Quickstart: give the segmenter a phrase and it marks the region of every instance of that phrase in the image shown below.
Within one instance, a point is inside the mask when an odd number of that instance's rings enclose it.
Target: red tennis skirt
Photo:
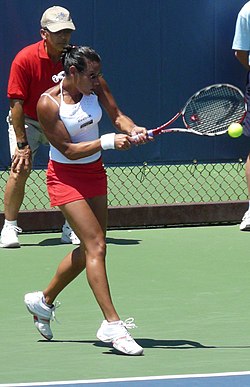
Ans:
[[[51,207],[58,206],[79,200],[90,198],[97,196],[102,196],[107,194],[107,176],[101,158],[95,162],[86,164],[65,164],[50,160],[48,164],[47,175],[47,188],[50,199]]]

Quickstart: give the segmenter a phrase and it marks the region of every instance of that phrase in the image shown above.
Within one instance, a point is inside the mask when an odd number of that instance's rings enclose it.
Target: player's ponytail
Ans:
[[[95,62],[100,63],[101,61],[100,55],[96,53],[95,50],[89,47],[80,46],[72,45],[67,45],[63,50],[61,55],[61,59],[65,73],[67,76],[69,74],[69,70],[71,66],[75,66],[76,67],[78,71],[83,72],[86,70],[87,66],[87,61]]]

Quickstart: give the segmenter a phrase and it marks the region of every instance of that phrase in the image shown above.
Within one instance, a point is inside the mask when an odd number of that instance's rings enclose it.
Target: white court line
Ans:
[[[105,379],[78,380],[66,381],[42,382],[28,383],[6,384],[0,384],[0,387],[22,387],[45,386],[64,386],[78,384],[84,384],[105,383],[120,382],[139,381],[162,380],[176,379],[199,378],[206,378],[234,376],[239,376],[250,375],[250,371],[244,371],[240,372],[229,372],[221,373],[199,374],[175,375],[169,375],[146,377],[115,378]]]

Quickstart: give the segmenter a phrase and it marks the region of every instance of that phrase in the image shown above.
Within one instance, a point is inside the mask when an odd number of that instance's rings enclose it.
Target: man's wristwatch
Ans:
[[[28,144],[29,146],[28,142],[17,142],[17,148],[20,150],[24,149]]]

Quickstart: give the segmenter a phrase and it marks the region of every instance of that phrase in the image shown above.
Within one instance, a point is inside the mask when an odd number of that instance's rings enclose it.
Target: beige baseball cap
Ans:
[[[62,7],[58,6],[54,6],[49,8],[43,13],[41,20],[41,26],[42,28],[46,28],[50,31],[53,32],[57,32],[61,30],[66,29],[75,30],[75,26],[74,25],[70,14],[68,10]]]

